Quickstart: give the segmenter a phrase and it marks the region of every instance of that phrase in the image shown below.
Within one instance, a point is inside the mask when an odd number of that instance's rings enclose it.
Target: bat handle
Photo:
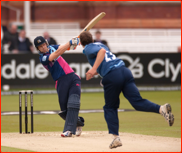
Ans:
[[[80,43],[80,41],[78,45],[82,44]],[[80,38],[80,35],[77,37]]]

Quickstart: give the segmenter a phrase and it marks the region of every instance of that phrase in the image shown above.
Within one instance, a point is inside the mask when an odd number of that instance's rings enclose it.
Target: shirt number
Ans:
[[[106,51],[105,55],[105,59],[107,63],[108,62],[116,59],[116,56],[109,51]]]

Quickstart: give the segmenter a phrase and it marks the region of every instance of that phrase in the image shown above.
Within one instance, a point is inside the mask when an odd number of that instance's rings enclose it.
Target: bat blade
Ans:
[[[102,12],[99,14],[89,22],[86,26],[81,32],[78,37],[79,39],[80,34],[85,31],[89,31],[95,24],[103,18],[106,14],[105,12]],[[70,46],[69,48],[66,50],[70,50]]]
[[[89,31],[95,24],[103,18],[106,14],[105,12],[102,12],[99,14],[89,22],[86,26],[81,32],[80,34],[85,31]]]

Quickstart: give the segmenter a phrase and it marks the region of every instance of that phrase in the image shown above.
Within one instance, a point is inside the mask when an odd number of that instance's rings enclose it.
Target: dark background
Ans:
[[[179,85],[180,87],[181,81],[181,71],[179,72],[177,77],[175,81],[173,82],[171,81],[172,75],[170,68],[168,68],[170,73],[168,78],[164,77],[160,78],[153,78],[148,72],[148,66],[151,60],[156,59],[160,59],[164,61],[167,59],[173,64],[175,69],[180,62],[181,65],[181,53],[146,53],[148,54],[140,53],[136,53],[132,54],[126,53],[118,53],[120,54],[115,54],[117,57],[122,55],[126,55],[133,59],[133,62],[136,58],[140,57],[139,63],[143,65],[143,76],[140,78],[135,78],[136,85],[141,86],[168,86]],[[49,74],[47,78],[43,79],[33,78],[35,79],[20,79],[16,77],[15,79],[7,79],[2,77],[2,74],[1,77],[1,86],[5,84],[10,84],[11,88],[16,87],[33,87],[31,86],[38,87],[54,87],[54,82],[50,74]],[[7,55],[3,55],[2,53],[1,58],[1,70],[4,64],[10,64],[13,58],[16,62],[16,66],[23,63],[25,64],[29,64],[31,59],[35,60],[35,66],[40,63],[39,60],[39,55],[35,54],[27,54]],[[63,54],[62,57],[69,63],[67,64],[74,63],[82,64],[84,63],[88,63],[85,55],[81,54]],[[85,78],[81,78],[82,86],[83,87],[90,87],[99,86],[101,78],[99,76],[98,78],[94,78],[88,81],[87,82]],[[164,73],[166,69],[164,64],[164,66],[157,64],[153,67],[153,69],[156,73],[159,72],[164,71]],[[124,60],[125,63],[127,67],[129,67],[131,63],[127,62],[129,61]],[[7,69],[6,72],[10,74],[10,70]],[[23,68],[21,71],[23,74],[25,71]],[[135,66],[134,69],[136,68]]]

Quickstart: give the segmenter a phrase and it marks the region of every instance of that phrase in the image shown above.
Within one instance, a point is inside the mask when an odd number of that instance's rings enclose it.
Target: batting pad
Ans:
[[[73,135],[74,134],[75,134],[77,123],[79,110],[80,108],[80,99],[79,95],[75,94],[73,94],[69,97],[68,101],[67,108],[66,123],[65,121],[64,131],[62,132],[71,131]]]
[[[57,114],[64,120],[66,120],[66,116],[67,112],[65,109],[64,111],[61,111]]]
[[[80,116],[78,116],[77,124],[77,128],[79,126],[84,126],[84,118]],[[66,118],[67,110],[63,110],[65,111],[61,111],[57,114],[64,120],[66,120]]]

